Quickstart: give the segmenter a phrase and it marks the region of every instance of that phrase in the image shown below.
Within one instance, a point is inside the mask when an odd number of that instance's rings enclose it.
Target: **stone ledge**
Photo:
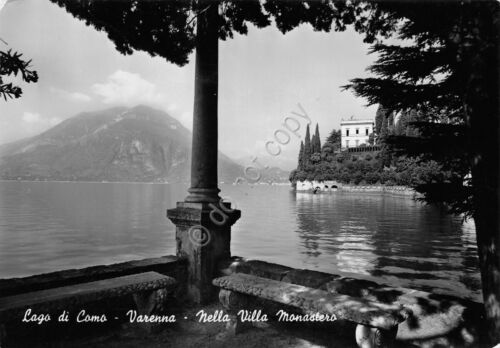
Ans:
[[[285,277],[288,272],[294,270],[293,268],[281,265],[258,260],[247,260],[243,258],[235,256],[230,259],[222,261],[219,265],[219,270],[222,275],[229,275],[235,273],[244,273],[280,281]]]
[[[303,286],[240,273],[236,273],[232,275],[214,279],[213,284],[221,288],[279,303],[296,308],[310,314],[324,314],[333,315],[335,319],[342,319],[373,327],[389,330],[397,327],[399,323],[405,320],[406,312],[399,305],[390,305],[336,293],[332,293],[322,290]]]
[[[150,271],[174,277],[181,284],[186,283],[182,280],[185,278],[185,261],[175,256],[164,256],[162,257],[131,261],[107,265],[94,266],[80,269],[71,269],[19,278],[0,279],[0,296],[7,296],[58,287],[100,280]]]
[[[121,297],[132,294],[137,294],[161,289],[166,291],[170,291],[175,287],[177,283],[175,279],[155,272],[146,272],[126,276],[55,288],[0,298],[0,323],[15,319],[21,321],[24,312],[29,308],[34,312],[50,313],[49,312],[68,310],[70,308],[77,308],[81,305],[99,301],[100,300]],[[144,308],[137,308],[141,310]]]
[[[225,260],[219,264],[219,270],[221,275],[229,275],[235,273],[244,273],[269,279],[287,282],[304,286],[327,290],[327,284],[332,281],[340,277],[341,276],[328,273],[304,269],[296,269],[286,266],[258,260],[249,260],[236,256],[235,256],[228,260]]]

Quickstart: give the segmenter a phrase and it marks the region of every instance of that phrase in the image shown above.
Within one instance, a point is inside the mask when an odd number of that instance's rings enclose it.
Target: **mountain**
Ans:
[[[82,113],[68,119],[39,135],[0,146],[0,179],[103,181],[176,182],[189,182],[191,133],[176,120],[164,112],[142,105],[131,108],[117,107],[101,111]],[[219,181],[232,182],[244,173],[242,167],[223,154],[219,152]]]
[[[268,164],[275,160],[274,158],[258,158],[255,156],[245,156],[233,160],[244,168],[249,168],[247,175],[251,178],[257,178],[259,174],[261,177],[259,181],[265,183],[273,182],[284,183],[289,183],[289,178],[290,172],[282,169],[276,166],[271,166]]]

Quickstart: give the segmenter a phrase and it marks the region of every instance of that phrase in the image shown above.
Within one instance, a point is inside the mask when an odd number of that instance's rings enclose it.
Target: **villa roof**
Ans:
[[[350,119],[348,120],[341,120],[341,125],[346,124],[364,124],[368,123],[373,124],[374,122],[373,120],[369,119],[357,119],[359,120],[354,119]]]

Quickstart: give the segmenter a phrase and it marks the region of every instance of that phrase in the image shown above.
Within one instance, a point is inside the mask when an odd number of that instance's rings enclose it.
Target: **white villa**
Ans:
[[[369,135],[373,132],[374,125],[374,121],[367,119],[357,120],[352,117],[348,120],[341,120],[341,148],[344,149],[351,147],[357,147],[362,144],[368,144]]]

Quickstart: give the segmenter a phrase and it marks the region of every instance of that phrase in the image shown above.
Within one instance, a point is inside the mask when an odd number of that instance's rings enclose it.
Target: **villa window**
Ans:
[[[349,147],[349,140],[346,140],[346,147]]]
[[[359,140],[356,140],[355,142],[356,146],[357,148],[359,144]]]
[[[349,136],[349,129],[346,129],[346,136]]]
[[[356,134],[359,134],[359,130],[360,129],[356,128]]]
[[[365,135],[369,136],[367,135],[369,135],[369,130],[367,127],[365,130]]]

